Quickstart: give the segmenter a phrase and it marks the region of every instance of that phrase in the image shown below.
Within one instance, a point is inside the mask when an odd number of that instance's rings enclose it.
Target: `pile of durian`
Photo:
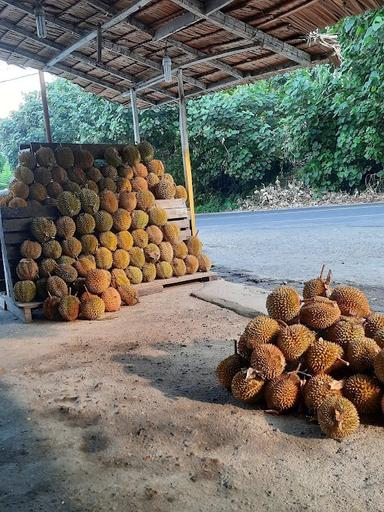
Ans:
[[[235,353],[219,363],[216,372],[220,384],[231,392],[234,398],[248,404],[262,403],[262,407],[273,413],[305,412],[316,419],[322,432],[330,438],[341,440],[357,431],[361,417],[368,418],[384,414],[384,313],[372,312],[366,295],[359,289],[349,286],[330,288],[331,272],[325,279],[321,276],[304,283],[303,298],[293,287],[281,286],[268,295],[266,305],[269,316],[260,315],[249,322],[235,346]]]
[[[125,146],[120,153],[115,147],[107,147],[103,161],[95,162],[92,153],[80,149],[74,153],[69,147],[61,147],[55,153],[49,148],[40,148],[35,155],[28,151],[20,152],[20,165],[15,171],[16,180],[9,186],[14,196],[8,203],[8,207],[21,207],[38,201],[57,207],[59,218],[36,217],[31,220],[31,239],[25,240],[20,247],[21,259],[16,268],[18,280],[14,286],[15,301],[26,303],[36,300],[44,301],[43,310],[47,319],[73,321],[79,317],[90,320],[100,319],[107,312],[116,312],[122,304],[133,305],[138,302],[137,291],[132,285],[210,270],[211,262],[208,256],[202,253],[202,243],[197,236],[192,236],[185,242],[181,240],[179,225],[168,221],[166,210],[156,205],[156,199],[186,198],[185,187],[175,185],[172,175],[166,173],[162,161],[154,159],[154,149],[147,141],[137,146]]]

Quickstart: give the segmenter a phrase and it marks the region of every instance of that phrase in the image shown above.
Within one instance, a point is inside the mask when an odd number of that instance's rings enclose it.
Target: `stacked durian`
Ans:
[[[60,216],[54,219],[38,217],[31,221],[31,240],[25,240],[20,248],[22,258],[15,269],[19,280],[14,287],[15,300],[23,303],[35,300],[44,300],[44,313],[50,319],[74,320],[79,316],[90,320],[101,318],[105,312],[117,311],[121,304],[134,305],[138,300],[136,291],[131,285],[208,270],[212,267],[209,257],[202,253],[202,243],[196,235],[183,242],[180,237],[180,230],[177,224],[168,222],[167,212],[156,205],[156,198],[186,197],[182,187],[176,187],[171,176],[165,172],[161,161],[153,159],[154,153],[152,146],[146,142],[138,146],[125,146],[120,154],[115,147],[106,148],[104,160],[97,166],[91,153],[85,150],[78,150],[75,155],[69,147],[58,148],[55,155],[50,148],[41,148],[37,153],[37,160],[42,161],[42,149],[45,163],[51,162],[50,168],[46,168],[56,180],[49,183],[50,189],[57,188],[54,201]],[[24,152],[21,158],[25,160]]]
[[[324,280],[321,276],[304,283],[303,300],[294,288],[287,286],[278,287],[268,295],[266,304],[269,316],[260,315],[250,321],[235,346],[235,353],[219,363],[216,372],[219,381],[236,399],[249,404],[261,403],[263,407],[277,413],[306,410],[308,414],[315,416],[323,432],[329,437],[340,440],[355,432],[360,424],[360,417],[370,417],[384,414],[384,313],[372,312],[366,296],[361,290],[350,286],[337,286],[332,290],[330,286],[331,274]]]

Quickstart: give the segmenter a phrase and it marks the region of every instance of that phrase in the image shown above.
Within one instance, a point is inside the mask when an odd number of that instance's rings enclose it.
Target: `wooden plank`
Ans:
[[[13,289],[13,283],[12,278],[11,271],[8,260],[8,252],[6,243],[2,226],[3,218],[2,220],[3,211],[4,210],[0,209],[0,239],[1,249],[3,260],[3,264],[7,295],[13,299],[14,298]]]
[[[11,245],[20,244],[25,240],[26,240],[30,239],[30,233],[27,231],[20,231],[22,232],[18,232],[4,233],[3,234],[5,238],[5,242],[7,246]]]
[[[3,229],[5,233],[14,232],[25,231],[29,231],[31,223],[33,218],[29,217],[28,218],[6,219],[3,220]]]
[[[182,241],[184,241],[190,237],[191,237],[192,234],[190,229],[184,229],[186,230],[181,230],[181,237]]]
[[[190,224],[190,222],[188,218],[180,220],[173,220],[169,222],[176,225],[177,225],[181,228],[179,229],[185,228],[189,228]]]
[[[156,206],[166,209],[168,208],[185,207],[186,207],[186,203],[184,199],[171,199],[169,200],[156,200]]]
[[[163,286],[166,287],[186,283],[184,282],[189,282],[214,279],[218,279],[217,278],[216,274],[212,272],[198,272],[193,274],[189,274],[181,277],[173,277],[162,281]]]
[[[47,217],[58,218],[58,209],[54,206],[32,206],[34,207],[14,208],[10,208],[6,207],[1,209],[2,217],[4,219],[31,218],[41,216]]]
[[[179,219],[188,217],[188,212],[187,208],[168,208],[166,209],[168,216],[168,220]]]
[[[139,297],[139,298],[143,296],[149,295],[162,292],[164,291],[163,285],[159,282],[157,281],[153,281],[155,282],[146,283],[142,283],[137,285],[133,285],[133,287],[137,289]]]

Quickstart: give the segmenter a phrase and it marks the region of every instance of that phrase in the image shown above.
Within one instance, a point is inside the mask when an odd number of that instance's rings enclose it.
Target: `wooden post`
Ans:
[[[134,142],[136,145],[140,143],[140,139],[139,120],[137,104],[137,97],[136,90],[131,88],[130,92],[131,100],[131,104],[133,120],[134,140]]]
[[[45,126],[46,140],[48,143],[52,143],[52,138],[50,121],[47,96],[46,87],[44,76],[44,72],[39,69],[39,76],[41,95],[44,117]]]
[[[191,220],[191,231],[193,236],[197,234],[194,202],[194,198],[192,174],[190,155],[186,108],[186,103],[183,80],[183,72],[181,68],[178,72],[179,109],[179,121],[181,141],[183,161],[184,170],[185,184],[187,190]]]

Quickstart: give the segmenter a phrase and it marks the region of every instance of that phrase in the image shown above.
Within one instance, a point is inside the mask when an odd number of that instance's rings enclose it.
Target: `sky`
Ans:
[[[0,61],[0,119],[8,116],[11,111],[18,109],[23,99],[23,93],[40,90],[40,88],[37,70],[29,68],[21,68],[13,65],[9,65]],[[45,73],[45,77],[47,84],[56,78],[51,75]]]

